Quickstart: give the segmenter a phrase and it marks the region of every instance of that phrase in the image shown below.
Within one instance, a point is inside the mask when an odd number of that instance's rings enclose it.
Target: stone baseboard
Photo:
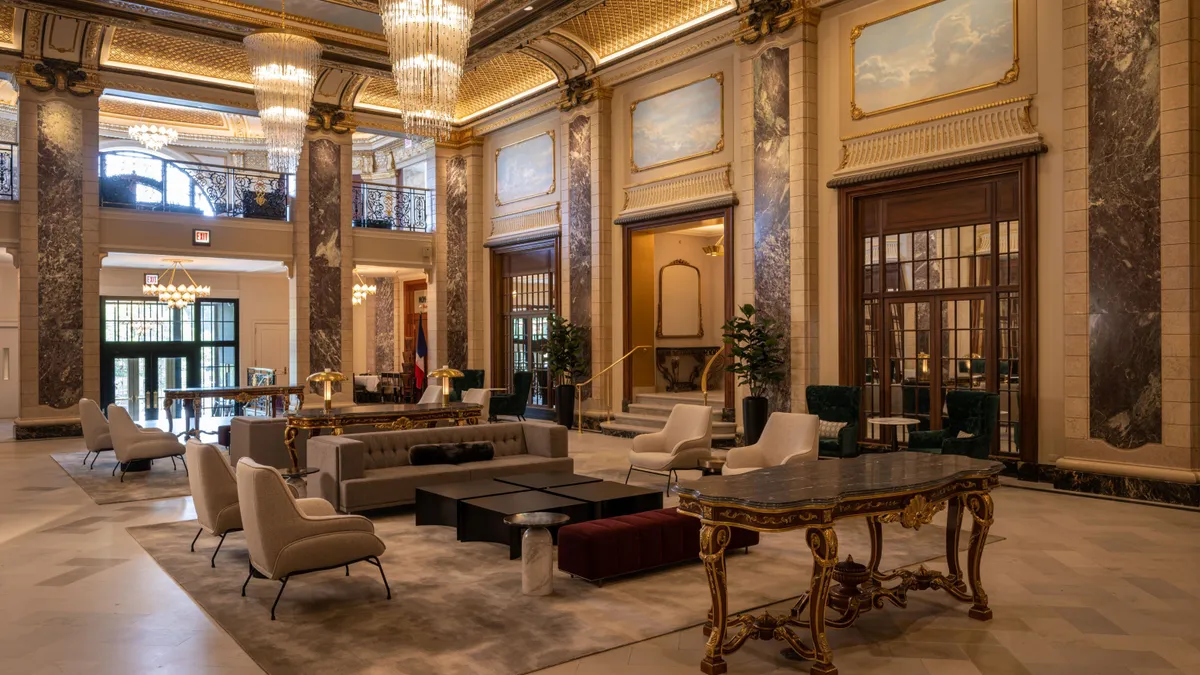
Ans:
[[[1061,468],[1051,464],[1038,464],[1013,460],[1001,460],[1006,466],[1005,474],[1022,481],[1051,484],[1056,490],[1136,500],[1152,503],[1200,508],[1200,484],[1193,484],[1129,476],[1120,476]]]
[[[64,418],[60,420],[53,420],[25,421],[18,419],[14,423],[14,438],[19,441],[26,440],[38,440],[71,437],[81,437],[83,433],[80,421],[74,418]]]

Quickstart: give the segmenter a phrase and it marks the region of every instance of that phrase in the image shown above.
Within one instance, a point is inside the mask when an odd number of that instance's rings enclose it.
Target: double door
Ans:
[[[164,390],[195,386],[199,379],[199,364],[194,356],[184,351],[153,349],[142,349],[111,355],[102,365],[102,380],[104,388],[102,392],[102,404],[115,404],[126,409],[136,423],[153,422],[170,418],[182,419],[185,413],[180,402],[173,402],[168,411],[163,408]]]

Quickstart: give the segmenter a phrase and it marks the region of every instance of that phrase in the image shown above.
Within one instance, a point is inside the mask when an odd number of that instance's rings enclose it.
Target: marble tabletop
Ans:
[[[769,509],[784,509],[831,505],[843,498],[890,494],[928,489],[961,478],[997,475],[1003,468],[1002,463],[956,455],[944,455],[914,452],[900,452],[809,463],[787,464],[733,476],[716,476],[675,483],[675,490],[682,498],[704,503],[736,504]]]
[[[455,411],[480,410],[480,405],[472,403],[453,402],[446,404],[439,403],[423,404],[375,404],[347,406],[338,406],[329,411],[317,407],[309,408],[290,414],[288,418],[299,418],[316,419],[332,416],[343,417],[359,415],[393,414],[447,411]]]

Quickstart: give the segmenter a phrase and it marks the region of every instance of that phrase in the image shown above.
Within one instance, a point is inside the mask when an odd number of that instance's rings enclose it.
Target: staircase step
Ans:
[[[703,395],[699,392],[691,392],[687,393],[642,393],[634,395],[634,404],[646,404],[673,407],[678,404],[703,405]],[[723,408],[723,392],[710,392],[709,399],[709,405],[718,411]]]
[[[662,429],[637,425],[625,424],[618,421],[600,423],[601,432],[607,435],[621,437],[631,437],[647,433],[652,433]],[[714,427],[713,442],[732,442],[737,436],[731,427],[727,432],[723,431],[719,433]],[[732,427],[732,423],[727,423]]]
[[[629,413],[634,414],[667,418],[674,407],[674,404],[644,403],[639,402],[628,405]],[[713,407],[713,417],[714,421],[720,421],[722,411],[718,408]]]
[[[643,426],[651,428],[651,430],[661,430],[665,425],[667,418],[653,415],[646,415],[627,413],[616,413],[614,416],[614,421],[631,426]],[[736,427],[734,422],[723,422],[715,419],[712,424],[714,433],[719,431],[723,433]]]

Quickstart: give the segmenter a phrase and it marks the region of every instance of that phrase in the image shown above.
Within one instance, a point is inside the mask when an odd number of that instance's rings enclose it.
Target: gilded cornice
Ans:
[[[46,59],[39,62],[28,60],[21,61],[16,78],[20,86],[26,86],[40,93],[63,92],[79,97],[99,95],[103,88],[96,72],[81,68],[76,64],[58,60]]]
[[[328,104],[314,103],[310,109],[307,127],[310,131],[325,131],[340,135],[348,133],[353,133],[358,127],[351,111],[344,110],[337,106]]]
[[[569,2],[555,10],[544,14],[529,24],[469,54],[466,63],[466,68],[470,69],[503,53],[511,51],[550,31],[557,26],[609,0],[578,0],[574,2]],[[525,0],[518,2],[514,0],[501,0],[516,6],[522,7],[528,4]],[[485,29],[477,24],[473,30],[480,31]]]

